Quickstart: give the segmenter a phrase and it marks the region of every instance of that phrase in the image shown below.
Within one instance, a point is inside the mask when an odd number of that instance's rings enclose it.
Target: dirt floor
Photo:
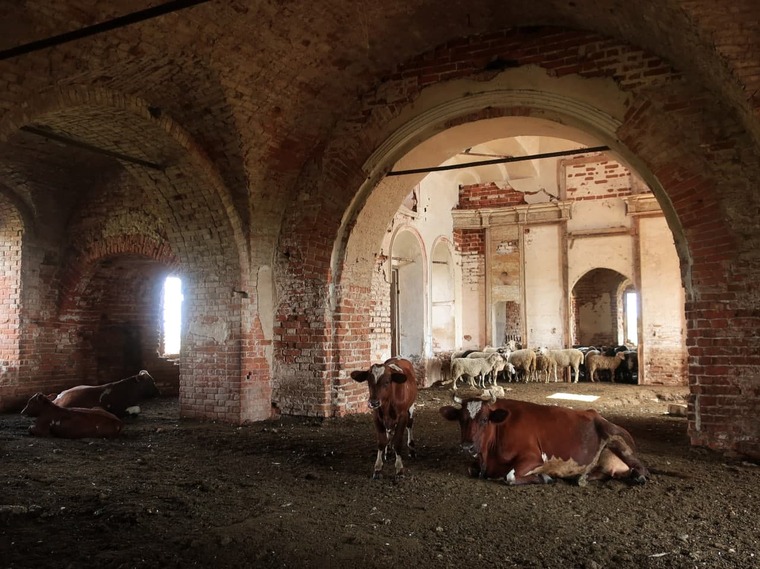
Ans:
[[[507,487],[504,483],[467,478],[466,459],[458,449],[458,426],[442,419],[437,409],[451,400],[443,387],[423,390],[419,396],[416,429],[418,458],[404,461],[410,472],[402,481],[393,481],[391,461],[382,480],[369,480],[376,451],[369,414],[324,421],[289,418],[242,427],[179,420],[177,399],[154,400],[143,406],[143,415],[129,423],[122,437],[113,441],[42,439],[27,435],[30,418],[0,414],[0,567],[9,568],[304,567],[523,568],[760,568],[760,466],[688,447],[685,418],[666,415],[668,404],[685,398],[687,389],[584,383],[512,385],[509,397],[547,403],[546,395],[559,391],[601,395],[595,403],[558,403],[580,408],[594,407],[633,434],[644,462],[656,472],[645,486],[630,486],[619,481],[593,482],[583,488],[564,482],[543,486]]]

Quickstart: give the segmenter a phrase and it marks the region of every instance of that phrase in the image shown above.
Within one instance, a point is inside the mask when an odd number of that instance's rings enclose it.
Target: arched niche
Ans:
[[[456,327],[457,323],[456,312],[456,300],[455,269],[449,243],[444,240],[440,240],[435,243],[431,255],[430,283],[431,287],[431,347],[434,352],[454,350],[456,346]]]
[[[421,242],[415,232],[408,230],[400,230],[394,237],[391,250],[391,306],[392,354],[408,357],[422,355],[424,351],[426,290],[425,281],[426,277],[425,260]]]

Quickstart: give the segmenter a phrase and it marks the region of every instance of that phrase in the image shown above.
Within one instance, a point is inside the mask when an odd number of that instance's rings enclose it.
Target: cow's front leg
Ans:
[[[388,437],[388,433],[383,423],[375,416],[375,423],[377,439],[377,454],[373,472],[372,479],[382,479],[382,472],[385,455],[389,441]]]
[[[373,472],[372,479],[381,479],[385,453],[388,442],[388,438],[386,433],[384,430],[377,433],[377,454]]]
[[[403,436],[409,424],[408,417],[405,416],[400,418],[396,426],[392,441],[393,449],[395,453],[395,474],[396,478],[402,477],[405,473],[405,471],[401,457],[401,450],[403,443]]]
[[[410,458],[416,458],[416,450],[414,441],[413,436],[414,412],[414,405],[412,405],[408,412],[409,416],[408,421],[406,426],[407,440],[407,445],[409,450],[409,454]]]
[[[44,421],[38,420],[28,428],[29,434],[33,436],[46,437],[51,436],[50,429],[50,421]]]

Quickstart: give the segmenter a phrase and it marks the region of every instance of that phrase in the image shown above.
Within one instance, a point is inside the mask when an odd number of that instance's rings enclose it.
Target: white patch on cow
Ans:
[[[541,457],[543,462],[546,462],[548,457],[547,457],[546,453],[542,452]]]
[[[482,401],[470,401],[467,405],[467,409],[470,417],[475,417],[480,410],[482,406]]]
[[[49,424],[52,426],[59,426],[61,423],[61,421],[59,420],[54,420]]]
[[[384,376],[384,366],[382,365],[373,365],[371,369],[372,374],[374,377],[376,382],[380,377]]]
[[[138,415],[141,411],[140,407],[136,405],[137,406],[132,406],[125,409],[125,412],[130,415]]]
[[[374,470],[376,473],[382,471],[384,455],[384,451],[382,450],[378,450],[376,460],[374,467]]]
[[[414,404],[412,404],[409,409],[408,412],[410,420],[411,419],[413,418],[415,407],[414,409]]]
[[[505,479],[506,483],[510,484],[514,483],[516,479],[515,470],[513,469],[506,475]]]

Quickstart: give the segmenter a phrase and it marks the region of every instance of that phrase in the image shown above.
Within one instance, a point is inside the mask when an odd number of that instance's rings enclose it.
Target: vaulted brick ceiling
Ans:
[[[753,0],[735,0],[729,9],[713,0],[655,0],[623,1],[573,0],[533,2],[394,0],[373,3],[326,0],[298,3],[271,1],[215,0],[92,37],[0,61],[0,109],[5,127],[0,135],[11,138],[0,149],[0,169],[4,174],[3,184],[12,188],[33,212],[59,200],[60,192],[74,193],[84,177],[96,181],[111,174],[113,160],[94,157],[83,158],[81,152],[14,134],[13,127],[24,124],[26,106],[56,89],[85,84],[145,100],[152,114],[168,116],[187,133],[218,170],[245,227],[269,216],[279,217],[293,198],[297,176],[311,159],[318,158],[330,141],[334,125],[361,113],[360,100],[403,62],[453,39],[518,26],[558,26],[591,31],[654,52],[728,102],[756,139],[760,141],[760,6]],[[159,4],[143,0],[73,0],[51,3],[46,0],[30,0],[21,4],[9,1],[0,5],[0,49],[6,49],[94,24]],[[67,122],[70,136],[95,142],[99,134],[90,116]],[[141,136],[154,155],[162,155],[161,142],[146,130]],[[118,147],[118,132],[111,127],[103,144]]]

